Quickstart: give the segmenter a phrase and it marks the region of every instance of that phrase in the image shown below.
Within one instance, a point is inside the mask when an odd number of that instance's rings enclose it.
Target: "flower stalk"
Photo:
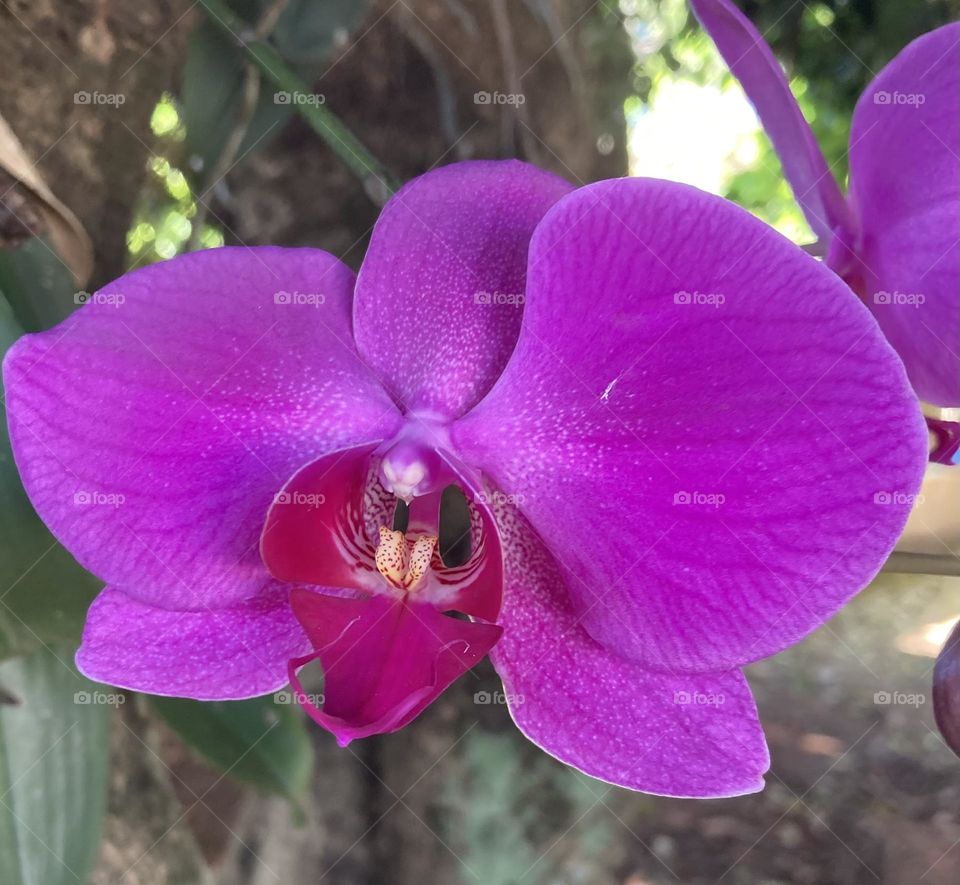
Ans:
[[[952,554],[929,554],[894,552],[890,556],[881,571],[905,574],[922,574],[946,576],[960,576],[960,557]]]

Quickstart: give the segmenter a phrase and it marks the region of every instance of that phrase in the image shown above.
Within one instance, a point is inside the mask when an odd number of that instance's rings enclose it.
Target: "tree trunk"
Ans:
[[[95,252],[94,286],[118,276],[126,267],[126,233],[144,179],[153,141],[149,124],[151,113],[162,92],[174,86],[191,20],[188,0],[172,0],[162,3],[126,4],[101,0],[8,0],[0,5],[0,55],[4,60],[5,77],[0,78],[0,111],[22,143],[52,190],[79,218],[93,240]]]

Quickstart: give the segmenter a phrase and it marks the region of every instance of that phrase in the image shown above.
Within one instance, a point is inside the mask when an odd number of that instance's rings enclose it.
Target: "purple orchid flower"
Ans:
[[[489,651],[517,726],[546,751],[593,776],[634,789],[676,796],[725,796],[760,790],[770,758],[741,665],[781,650],[820,625],[873,577],[898,538],[923,472],[927,435],[902,365],[863,306],[834,274],[758,220],[728,202],[676,183],[640,179],[607,181],[576,189],[544,171],[513,161],[462,163],[433,171],[406,185],[383,210],[358,277],[329,254],[313,249],[227,248],[195,253],[124,275],[55,329],[19,340],[5,362],[11,437],[25,486],[42,517],[78,560],[108,583],[90,610],[77,665],[93,679],[153,693],[222,700],[268,693],[293,680],[299,702],[341,742],[402,727]],[[437,551],[449,486],[459,486],[470,511],[469,544]],[[299,688],[298,669],[315,658],[324,672],[324,698],[316,703]]]
[[[891,344],[901,356],[919,398],[938,407],[960,407],[960,251],[957,247],[957,221],[960,203],[960,23],[952,23],[919,37],[902,50],[873,80],[857,102],[852,121],[849,152],[850,178],[848,198],[843,197],[773,53],[747,17],[729,0],[690,0],[690,5],[751,100],[783,164],[784,173],[811,226],[825,248],[826,261],[868,305]]]

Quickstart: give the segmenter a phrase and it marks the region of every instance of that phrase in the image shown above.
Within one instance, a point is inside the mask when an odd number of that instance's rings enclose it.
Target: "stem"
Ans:
[[[924,574],[946,576],[960,576],[960,557],[950,554],[943,555],[894,552],[890,556],[881,571],[908,574]]]
[[[207,195],[219,181],[223,180],[238,160],[239,152],[256,110],[260,95],[261,75],[259,68],[248,58],[244,64],[242,98],[237,120],[209,174],[202,197]],[[272,0],[271,4],[262,15],[254,30],[254,37],[259,40],[268,39],[287,4],[287,0]],[[197,208],[188,249],[192,251],[200,248],[200,240],[210,205],[201,198],[197,202]]]
[[[194,251],[200,248],[200,241],[209,210],[209,203],[204,199],[231,170],[237,161],[237,156],[255,112],[260,92],[260,70],[249,62],[244,67],[242,101],[238,118],[225,143],[220,154],[211,169],[202,194],[196,201],[197,210],[193,220],[193,225],[188,250]]]
[[[389,172],[365,147],[341,120],[323,104],[297,104],[292,105],[305,121],[363,183],[368,196],[381,206],[400,186]],[[311,90],[272,46],[252,33],[250,25],[234,13],[223,0],[198,0],[210,19],[230,37],[240,43],[267,79],[280,90],[295,94],[307,95]]]

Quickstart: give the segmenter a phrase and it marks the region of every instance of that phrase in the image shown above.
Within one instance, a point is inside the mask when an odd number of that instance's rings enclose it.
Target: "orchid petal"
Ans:
[[[39,515],[85,567],[134,598],[171,609],[229,605],[256,594],[267,578],[256,545],[271,497],[298,465],[325,451],[386,435],[400,419],[393,404],[360,360],[350,340],[351,272],[331,255],[315,250],[227,248],[193,253],[127,274],[91,297],[90,302],[53,330],[19,340],[4,364],[12,445],[24,484]]]
[[[316,649],[315,653],[290,662],[290,679],[297,699],[316,722],[335,735],[341,747],[360,737],[395,731],[410,722],[447,688],[452,682],[482,659],[500,636],[501,628],[490,623],[465,621],[446,616],[428,604],[419,603],[415,598],[380,594],[364,599],[347,599],[297,587],[290,596],[293,609]],[[296,670],[317,658],[324,671],[323,702],[316,705],[304,694]]]
[[[850,156],[852,201],[863,231],[858,251],[866,284],[866,300],[891,344],[899,352],[919,398],[940,406],[960,406],[960,250],[957,246],[960,180],[960,22],[933,31],[912,42],[885,67],[858,101],[852,122]]]
[[[546,548],[515,509],[502,506],[497,514],[504,542],[507,590],[500,621],[505,633],[490,655],[501,678],[510,712],[521,731],[544,751],[588,774],[622,787],[662,795],[688,797],[732,796],[761,790],[770,759],[750,689],[739,670],[705,674],[656,673],[611,652],[592,639],[579,624],[565,592],[563,575]]]
[[[811,227],[821,239],[829,240],[834,229],[842,225],[849,226],[849,209],[816,141],[813,133],[791,91],[784,72],[763,37],[746,16],[729,0],[690,0],[690,5],[751,101],[782,162],[784,173]]]
[[[927,432],[902,366],[863,305],[835,275],[764,224],[725,200],[671,182],[631,179],[592,184],[563,199],[545,218],[532,239],[524,324],[516,351],[497,386],[450,431],[459,455],[515,500],[565,569],[566,583],[588,632],[607,647],[654,667],[701,671],[727,669],[778,651],[809,633],[869,582],[894,546],[921,482],[927,450]]]
[[[379,217],[357,282],[354,331],[361,355],[379,374],[399,402],[409,411],[422,410],[452,416],[460,415],[479,400],[496,379],[514,348],[522,313],[526,257],[530,234],[548,208],[572,187],[554,175],[517,161],[474,161],[440,168],[411,181],[392,198]]]
[[[271,692],[288,683],[287,660],[310,650],[309,642],[289,606],[287,589],[272,582],[256,598],[222,608],[197,611],[172,611],[147,605],[110,586],[97,597],[89,611],[82,644],[76,655],[77,667],[88,677],[96,681],[153,694],[195,698],[199,700],[222,700],[241,699]]]

